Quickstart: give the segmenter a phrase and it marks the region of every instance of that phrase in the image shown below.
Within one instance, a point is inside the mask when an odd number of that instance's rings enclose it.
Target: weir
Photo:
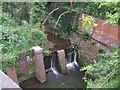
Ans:
[[[60,40],[62,39],[57,37],[57,38],[50,34],[48,34],[48,38],[50,41],[51,42],[55,45],[54,49],[52,49],[52,55],[48,57],[44,56],[44,70],[45,74],[44,74],[46,78],[45,80],[48,82],[40,83],[42,82],[38,79],[37,81],[36,77],[33,77],[28,80],[25,81],[20,84],[21,87],[24,88],[85,88],[86,86],[86,84],[82,78],[83,78],[84,74],[84,72],[80,72],[79,67],[77,62],[77,58],[78,54],[76,48],[71,48],[69,44],[66,44],[67,42],[63,40]],[[39,67],[38,71],[40,69]],[[40,62],[39,63],[40,65]]]
[[[71,48],[65,49],[65,50],[59,50],[59,51],[55,52],[52,54],[51,58],[50,58],[51,60],[49,60],[50,62],[47,63],[50,63],[51,65],[50,65],[50,68],[48,68],[46,69],[46,74],[47,72],[52,71],[55,74],[57,75],[60,74],[61,71],[60,70],[59,67],[64,67],[63,69],[65,69],[65,73],[67,73],[67,69],[70,69],[70,68],[75,68],[76,65],[78,68],[79,66],[76,59],[77,59],[77,50],[76,49],[73,49],[73,48],[71,49]],[[58,57],[63,57],[64,58],[64,61],[62,61],[62,63],[61,62],[60,63]],[[62,51],[62,52],[64,55],[60,56],[57,55],[57,52],[59,52],[60,53]],[[61,63],[62,66],[60,66],[58,67],[57,65],[59,65]],[[62,58],[61,60],[63,60]],[[65,63],[63,64],[63,62]],[[62,74],[64,74],[63,72]],[[64,52],[66,52],[64,53]],[[63,65],[64,65],[64,66]]]
[[[51,64],[50,68],[46,68],[45,73],[46,71],[46,78],[47,82],[40,84],[42,83],[38,82],[38,79],[37,81],[35,77],[34,79],[34,77],[26,81],[21,84],[21,88],[22,87],[26,88],[25,87],[31,88],[35,87],[40,88],[54,88],[52,87],[57,88],[74,88],[72,87],[79,88],[84,88],[86,85],[83,80],[82,78],[84,75],[85,74],[79,71],[79,67],[77,61],[76,62],[77,56],[77,50],[75,49],[67,48],[69,49],[61,50],[56,51],[58,52],[53,52],[51,58],[48,59],[50,59],[49,62]],[[60,65],[64,65],[66,69],[65,69],[67,72],[64,76],[62,72],[61,74],[60,68],[59,70],[58,64],[62,62],[59,62],[59,59],[62,59],[58,57],[62,55],[59,55],[57,54],[62,52],[63,55],[63,51],[64,53],[64,60],[66,61],[66,65],[65,63]]]

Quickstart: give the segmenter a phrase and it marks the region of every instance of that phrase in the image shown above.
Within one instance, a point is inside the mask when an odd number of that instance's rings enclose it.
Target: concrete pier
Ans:
[[[66,74],[67,72],[66,61],[67,63],[65,56],[65,51],[64,50],[61,50],[57,51],[58,56],[58,60],[60,69],[60,71],[62,74]]]
[[[16,72],[14,68],[12,67],[8,67],[7,70],[7,74],[18,86],[19,84]]]
[[[34,64],[35,70],[35,75],[38,80],[42,83],[46,81],[46,74],[44,62],[43,53],[42,54],[43,49],[38,46],[34,46],[33,48],[32,46],[34,56],[35,58]]]
[[[17,88],[17,90],[22,90],[16,83],[3,72],[0,70],[0,90],[5,89],[3,88],[13,90],[13,88]]]

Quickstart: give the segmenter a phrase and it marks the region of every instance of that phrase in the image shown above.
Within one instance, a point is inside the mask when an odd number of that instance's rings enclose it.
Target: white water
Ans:
[[[77,51],[75,50],[72,52],[71,51],[68,55],[70,56],[68,58],[69,60],[66,66],[67,66],[68,69],[74,69],[76,65],[78,68],[79,66],[76,60],[77,58]],[[56,75],[60,74],[55,68],[54,63],[53,65],[53,60],[51,60],[51,67],[50,68],[46,70],[46,72],[51,71]],[[72,63],[72,53],[75,53],[74,54],[74,59]]]
[[[51,59],[51,70],[52,70],[54,74],[58,75],[59,73],[58,74],[57,70],[55,70],[55,68],[53,64],[53,61]]]
[[[78,51],[74,50],[74,61],[73,61],[75,65],[79,67],[79,66],[76,60],[77,60],[77,52]]]
[[[78,63],[77,62],[76,59],[77,59],[77,53],[76,50],[74,50],[74,61],[67,64],[67,67],[69,69],[75,68],[75,64],[76,66],[79,67]],[[71,54],[70,55],[71,55]],[[71,58],[71,57],[70,57]],[[71,59],[70,60],[71,60]]]
[[[53,64],[53,61],[51,59],[51,67],[50,68],[46,70],[46,72],[51,71],[56,75],[58,75],[59,74],[57,70],[55,68]]]

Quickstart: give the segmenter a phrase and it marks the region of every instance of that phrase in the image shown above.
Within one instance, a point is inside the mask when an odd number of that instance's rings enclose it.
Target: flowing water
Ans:
[[[47,81],[41,84],[38,80],[34,77],[26,81],[25,81],[19,85],[23,88],[85,88],[86,86],[86,84],[82,78],[83,78],[84,74],[83,72],[80,72],[79,68],[80,70],[80,68],[76,60],[77,60],[77,50],[75,49],[66,49],[67,46],[65,45],[61,45],[66,43],[62,42],[65,40],[61,40],[57,38],[58,39],[54,38],[53,40],[53,36],[50,36],[49,39],[51,42],[56,43],[57,43],[56,46],[57,44],[57,48],[53,49],[55,50],[64,49],[65,51],[66,60],[67,64],[66,67],[67,65],[67,71],[68,73],[64,75],[61,74],[57,68],[57,63],[58,59],[57,61],[58,58],[56,52],[53,53],[48,63],[49,63],[49,65],[48,69],[46,65]]]
[[[77,60],[77,51],[75,49],[74,51],[69,53],[70,60],[68,64],[67,62],[67,67],[70,68],[74,68],[75,66],[79,67],[79,66],[76,60]],[[72,59],[71,57],[73,52],[74,55],[73,62]]]
[[[51,70],[54,74],[58,75],[58,72],[56,68],[56,63],[57,57],[55,51],[52,55],[50,62],[47,63],[50,63],[50,68],[46,69],[46,72],[51,72]]]
[[[66,59],[67,63],[67,67],[68,73],[64,75],[63,75],[58,71],[56,67],[56,63],[55,60],[56,58],[53,54],[54,58],[51,58],[51,67],[47,69],[46,70],[47,76],[47,80],[46,82],[41,84],[38,80],[34,77],[26,81],[19,85],[23,88],[85,88],[86,86],[86,85],[83,79],[82,79],[84,75],[85,74],[78,69],[80,69],[76,61],[77,57],[77,53],[76,50],[73,51],[67,54],[68,58],[69,57],[67,61]],[[72,60],[72,55],[73,57],[74,60]]]

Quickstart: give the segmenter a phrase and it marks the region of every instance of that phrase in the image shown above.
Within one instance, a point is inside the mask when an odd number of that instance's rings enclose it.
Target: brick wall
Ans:
[[[95,18],[96,22],[94,23],[98,24],[97,27],[92,28],[94,29],[94,34],[93,32],[92,38],[96,39],[98,41],[103,43],[104,44],[108,45],[109,46],[116,47],[120,47],[120,29],[119,31],[120,27],[120,26],[116,25],[109,24],[102,20],[94,17],[92,18]],[[79,26],[79,30],[83,29],[82,28],[82,24],[83,20],[81,18],[82,15],[80,15],[79,18],[79,23],[78,21]],[[88,15],[84,14],[86,15],[84,16],[90,16]]]

